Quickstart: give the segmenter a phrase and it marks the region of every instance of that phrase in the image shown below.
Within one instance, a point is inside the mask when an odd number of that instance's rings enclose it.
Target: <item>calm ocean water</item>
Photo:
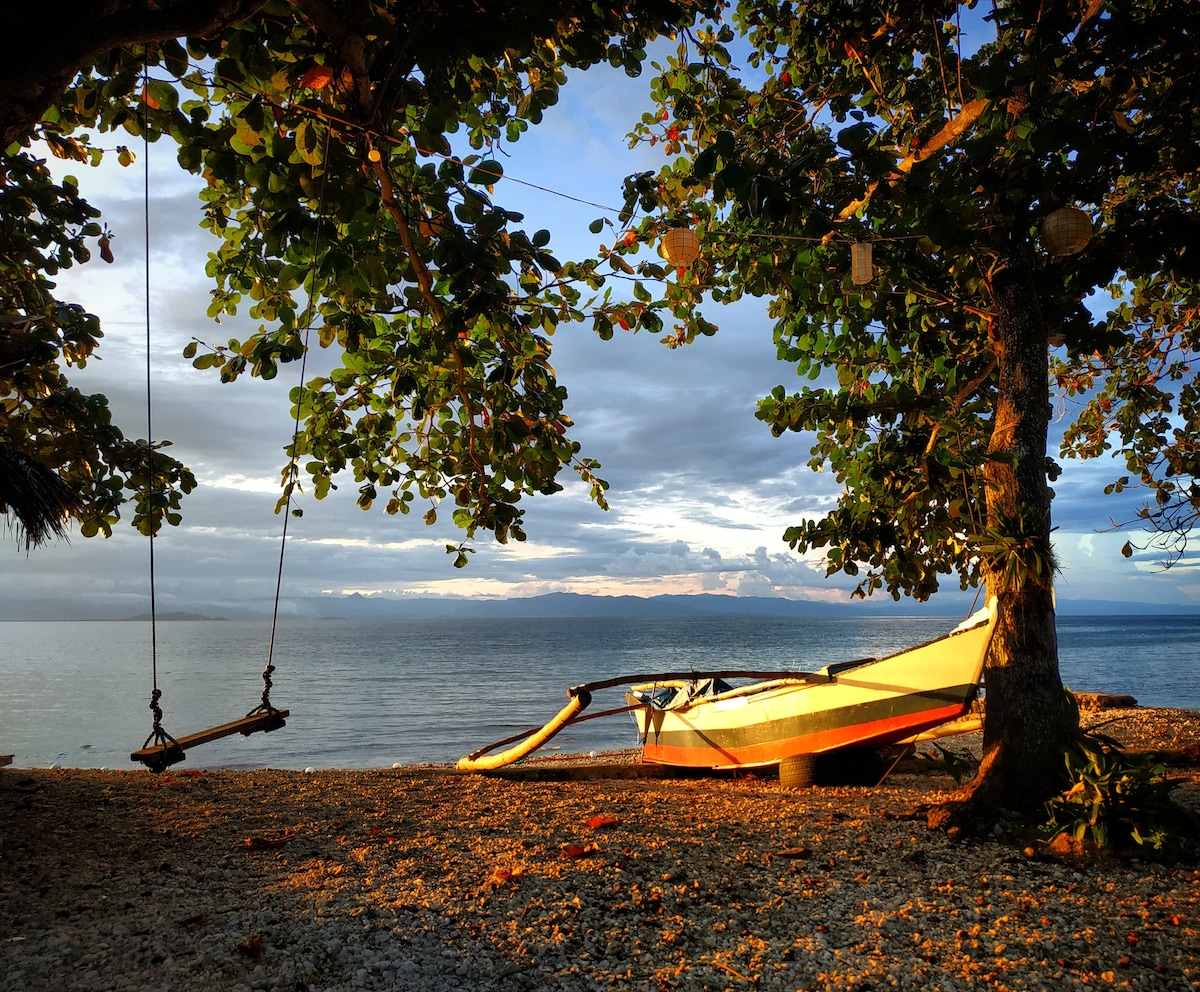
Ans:
[[[492,741],[542,724],[565,703],[567,686],[601,678],[675,670],[736,668],[812,670],[829,662],[891,653],[945,633],[957,620],[897,619],[564,618],[497,620],[294,621],[282,623],[276,633],[274,705],[292,710],[287,727],[273,733],[223,739],[192,750],[184,767],[364,768],[427,762],[449,762]],[[150,732],[150,624],[143,622],[35,623],[0,623],[0,753],[13,753],[16,766],[136,767],[128,758]],[[1130,693],[1143,704],[1200,709],[1200,617],[1059,617],[1060,657],[1064,682],[1075,689]],[[266,622],[158,622],[157,656],[165,729],[177,736],[236,719],[257,704],[270,630]],[[554,742],[565,751],[631,747],[637,743],[631,719],[622,715],[585,723],[562,734]],[[620,689],[597,695],[592,711],[622,705]]]

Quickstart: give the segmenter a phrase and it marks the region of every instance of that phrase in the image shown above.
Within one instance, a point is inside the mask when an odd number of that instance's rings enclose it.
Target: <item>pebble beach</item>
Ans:
[[[360,771],[200,770],[179,766],[166,772],[0,769],[0,988],[1,992],[277,990],[291,992],[370,990],[837,990],[1200,989],[1200,862],[1176,864],[1056,855],[1047,845],[998,835],[956,843],[926,827],[921,808],[942,799],[956,784],[945,772],[898,770],[877,786],[786,789],[771,775],[672,779],[622,758],[532,760],[505,776],[462,775],[440,765]],[[1200,713],[1131,707],[1087,717],[1132,749],[1189,749],[1200,743]],[[1178,801],[1200,812],[1200,768],[1183,758],[1171,767]]]

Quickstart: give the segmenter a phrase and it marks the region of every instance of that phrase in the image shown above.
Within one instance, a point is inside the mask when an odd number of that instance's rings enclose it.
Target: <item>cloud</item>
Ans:
[[[662,549],[644,549],[632,548],[612,560],[606,568],[606,573],[615,576],[639,577],[686,574],[713,570],[711,558],[703,555],[696,555],[685,542],[677,541]]]

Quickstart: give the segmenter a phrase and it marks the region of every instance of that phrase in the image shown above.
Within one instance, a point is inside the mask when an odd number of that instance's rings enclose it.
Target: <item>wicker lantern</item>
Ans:
[[[700,255],[700,241],[695,232],[689,228],[683,227],[675,227],[667,231],[662,243],[662,250],[669,263],[677,269],[685,269],[698,259]]]
[[[1091,220],[1085,212],[1075,207],[1060,207],[1048,215],[1043,222],[1040,231],[1042,243],[1051,256],[1063,257],[1075,254],[1082,250],[1089,242],[1092,232]]]
[[[851,274],[853,282],[858,285],[864,285],[871,282],[873,278],[872,244],[868,242],[856,242],[851,245]]]

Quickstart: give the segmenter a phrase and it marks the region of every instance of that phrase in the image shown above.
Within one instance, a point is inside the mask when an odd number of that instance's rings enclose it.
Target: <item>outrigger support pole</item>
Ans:
[[[516,761],[540,747],[556,735],[580,711],[590,704],[591,694],[584,689],[571,696],[570,700],[554,718],[513,747],[494,756],[487,753],[509,741],[497,742],[459,759],[455,767],[462,771],[487,771],[503,767]]]
[[[720,671],[694,671],[662,673],[629,677],[617,677],[583,684],[567,689],[568,695],[579,693],[589,693],[618,686],[639,683],[654,683],[684,680],[689,681],[714,678],[725,679],[737,678],[792,680],[800,682],[826,683],[836,681],[836,676],[823,673],[814,673],[789,670],[770,671],[754,670],[724,670]]]

